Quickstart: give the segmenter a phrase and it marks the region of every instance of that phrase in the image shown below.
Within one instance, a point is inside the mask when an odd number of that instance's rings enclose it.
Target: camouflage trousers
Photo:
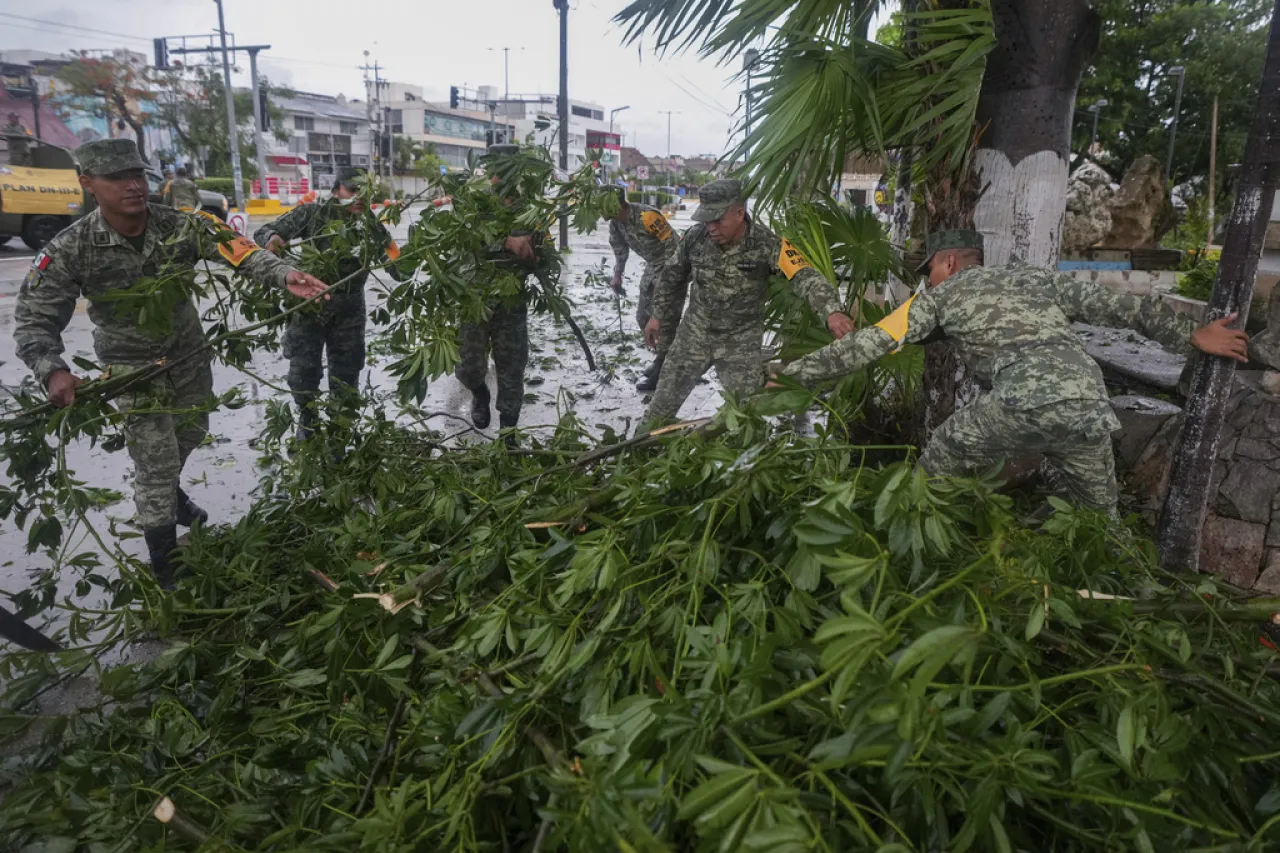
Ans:
[[[282,340],[283,353],[289,360],[288,384],[299,411],[299,422],[306,424],[314,420],[314,409],[309,405],[317,399],[327,356],[329,392],[351,406],[356,402],[361,372],[366,358],[365,330],[366,318],[364,293],[362,289],[354,293],[337,293],[330,301],[322,303],[319,312],[295,314]]]
[[[935,431],[919,460],[921,465],[929,474],[959,476],[977,473],[1004,461],[1031,454],[1042,454],[1058,475],[1066,497],[1073,502],[1115,516],[1117,512],[1117,485],[1110,433],[1120,425],[1107,403],[1088,400],[1066,400],[1031,409],[1017,409],[1006,406],[990,392],[954,414]]]
[[[657,282],[663,270],[663,264],[647,264],[639,284],[636,317],[637,324],[642,333],[652,316],[652,303]],[[668,316],[659,318],[660,326],[657,354],[660,358],[668,353],[674,341],[683,311],[683,304],[687,289],[687,284],[678,295]]]
[[[657,387],[645,416],[645,424],[656,424],[676,418],[680,408],[709,367],[714,366],[726,394],[746,396],[760,389],[766,380],[762,351],[763,327],[755,322],[731,331],[714,329],[708,319],[694,312],[681,320],[660,375]]]
[[[518,420],[524,397],[524,374],[529,356],[529,343],[527,319],[527,304],[522,301],[516,304],[493,303],[488,306],[489,316],[485,322],[463,324],[459,330],[460,360],[455,372],[456,377],[462,385],[473,391],[485,386],[489,351],[492,351],[497,381],[496,407],[503,425],[514,425]]]
[[[119,410],[128,413],[123,424],[127,447],[134,464],[134,493],[137,525],[145,530],[169,527],[176,523],[176,518],[181,472],[192,451],[202,442],[208,431],[209,419],[208,412],[213,390],[211,365],[207,356],[202,355],[158,377],[139,390],[122,395],[116,400]]]

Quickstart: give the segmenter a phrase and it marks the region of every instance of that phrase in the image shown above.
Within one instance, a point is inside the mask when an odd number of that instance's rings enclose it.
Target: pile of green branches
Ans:
[[[1258,644],[1255,624],[1276,602],[1240,599],[1206,579],[1159,575],[1148,543],[1110,531],[1102,519],[1062,507],[1038,530],[1017,524],[1010,501],[985,480],[929,481],[906,461],[874,469],[838,440],[778,434],[759,413],[727,408],[715,423],[598,447],[570,417],[544,443],[513,454],[493,444],[443,450],[438,438],[371,417],[357,427],[341,462],[297,457],[239,523],[193,535],[180,590],[158,607],[129,610],[128,633],[157,632],[171,644],[155,661],[106,671],[101,708],[43,724],[23,710],[49,662],[11,653],[0,666],[7,683],[0,846],[14,850],[506,851],[1262,849],[1280,818],[1279,695],[1273,653]]]

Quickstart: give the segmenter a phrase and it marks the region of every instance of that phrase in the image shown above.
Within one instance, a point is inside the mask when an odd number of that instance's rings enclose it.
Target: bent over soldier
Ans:
[[[289,362],[288,383],[298,411],[297,441],[309,439],[316,419],[315,405],[327,356],[330,393],[347,405],[353,407],[366,354],[366,314],[365,287],[369,274],[357,253],[343,253],[336,262],[336,284],[329,301],[294,314],[283,338],[283,352]],[[350,173],[335,180],[332,197],[323,203],[302,205],[256,230],[255,241],[277,254],[292,240],[310,240],[319,253],[332,254],[335,236],[328,227],[333,221],[353,221],[365,208],[359,196],[358,176]],[[372,238],[385,248],[385,257],[395,262],[400,251],[380,221]],[[398,281],[402,278],[394,263],[388,269]]]
[[[144,164],[133,140],[117,139],[91,142],[75,150],[82,169],[81,186],[96,197],[98,208],[60,233],[36,257],[20,288],[14,314],[17,352],[58,407],[72,405],[80,382],[63,358],[62,334],[80,297],[87,298],[97,360],[113,375],[169,363],[172,368],[119,398],[130,457],[133,461],[136,522],[143,530],[155,578],[167,589],[173,582],[172,555],[177,546],[176,524],[189,526],[208,517],[180,488],[182,466],[208,430],[207,408],[212,397],[211,358],[196,307],[189,296],[176,300],[171,312],[154,329],[141,327],[138,303],[123,293],[139,282],[194,275],[194,265],[201,260],[221,260],[254,279],[283,288],[303,299],[318,295],[325,285],[269,255],[246,239],[233,237],[211,219],[148,203]]]
[[[1123,295],[1073,276],[1021,264],[984,268],[981,235],[974,231],[952,230],[928,235],[925,262],[918,271],[928,272],[930,289],[910,299],[880,322],[793,362],[780,372],[808,385],[850,373],[907,344],[946,338],[955,342],[970,371],[988,392],[950,417],[932,434],[919,463],[930,475],[968,475],[1024,454],[1042,454],[1058,471],[1071,500],[1115,516],[1117,491],[1110,434],[1120,425],[1109,404],[1102,373],[1071,327],[1071,321],[1136,330],[1178,352],[1200,351],[1247,361],[1247,338],[1244,332],[1227,328],[1233,316],[1196,328],[1193,320],[1175,313],[1158,298]]]
[[[752,219],[747,213],[741,183],[736,180],[717,180],[702,187],[700,205],[694,215],[695,224],[682,238],[675,261],[665,266],[657,286],[654,311],[644,333],[651,345],[656,344],[666,317],[671,317],[685,281],[690,283],[689,303],[674,339],[644,421],[651,425],[674,417],[707,368],[715,366],[721,383],[728,394],[746,395],[762,387],[765,377],[762,354],[765,306],[769,277],[776,274],[784,276],[799,295],[803,296],[838,338],[853,330],[852,320],[843,312],[835,289],[790,243]]]
[[[609,241],[615,257],[611,286],[616,294],[623,294],[623,275],[631,251],[635,251],[646,263],[638,288],[637,324],[642,331],[650,319],[655,286],[665,266],[675,260],[680,239],[660,210],[646,205],[627,202],[625,190],[619,188],[620,210],[609,224]],[[655,358],[636,387],[641,392],[654,391],[661,368],[674,337],[683,307],[685,293],[682,287],[668,302],[674,314],[660,322],[660,334]]]

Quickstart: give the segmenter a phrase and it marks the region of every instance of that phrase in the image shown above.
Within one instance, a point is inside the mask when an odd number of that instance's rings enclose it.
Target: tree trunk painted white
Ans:
[[[985,190],[974,211],[974,226],[984,237],[986,265],[1001,265],[1016,259],[1036,266],[1054,268],[1059,258],[1061,235],[1064,222],[1068,172],[1067,161],[1053,151],[1039,151],[1013,165],[1002,151],[982,147],[975,154],[975,167]]]

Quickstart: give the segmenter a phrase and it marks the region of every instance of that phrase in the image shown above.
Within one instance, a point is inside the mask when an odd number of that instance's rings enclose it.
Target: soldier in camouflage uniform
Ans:
[[[16,166],[30,166],[30,137],[16,112],[9,112],[6,125],[0,132],[7,139],[8,151],[8,164]]]
[[[524,398],[524,374],[529,356],[529,341],[527,321],[528,301],[522,296],[490,302],[487,306],[487,318],[479,323],[463,323],[459,329],[460,359],[454,375],[473,394],[472,419],[476,429],[487,429],[491,421],[491,396],[486,381],[488,357],[491,350],[495,367],[497,390],[496,406],[502,430],[512,429],[517,425]],[[517,231],[489,249],[491,254],[502,259],[502,263],[529,269],[536,263],[536,243],[541,237],[529,231]],[[495,144],[488,147],[487,155],[512,155],[520,152],[519,145]],[[506,199],[506,204],[518,204],[518,199]],[[508,444],[515,442],[510,432],[506,439]]]
[[[620,188],[618,193],[620,201],[620,213],[609,223],[609,242],[616,258],[611,285],[615,293],[623,294],[623,275],[632,249],[647,263],[638,288],[637,324],[642,331],[651,317],[651,306],[655,285],[665,265],[675,260],[679,239],[662,213],[654,207],[626,201],[626,192]],[[655,390],[662,365],[675,335],[683,305],[688,282],[684,282],[678,293],[669,302],[675,314],[660,321],[661,333],[655,358],[636,387],[638,391],[646,392]]]
[[[179,167],[176,171],[176,176],[167,181],[162,194],[162,203],[184,211],[193,212],[201,209],[201,202],[198,188],[194,182],[190,180],[188,170],[184,167]]]
[[[765,377],[762,354],[765,303],[770,275],[783,275],[799,295],[803,296],[838,338],[854,330],[852,320],[843,312],[835,289],[791,244],[750,218],[745,208],[742,185],[738,180],[717,180],[702,187],[694,225],[681,239],[675,261],[665,266],[657,285],[654,312],[645,329],[650,346],[656,344],[665,318],[673,315],[684,282],[691,281],[689,304],[676,334],[644,421],[652,425],[674,417],[707,368],[714,366],[726,392],[744,396],[762,387]]]
[[[298,410],[297,440],[304,441],[311,435],[315,419],[315,405],[327,355],[330,392],[349,406],[355,405],[360,375],[366,356],[366,316],[365,287],[369,274],[358,255],[345,253],[336,260],[335,282],[343,282],[335,287],[329,301],[293,315],[282,342],[283,353],[289,361],[288,383]],[[300,205],[276,220],[260,227],[254,234],[255,241],[278,254],[291,240],[311,240],[315,250],[325,255],[332,254],[334,237],[329,223],[354,220],[364,209],[359,193],[358,174],[348,173],[335,180],[331,197],[323,203]],[[386,259],[396,260],[400,251],[381,222],[372,238],[386,248]],[[394,263],[387,269],[396,280],[403,280]]]
[[[163,586],[172,584],[172,554],[177,545],[175,524],[189,525],[208,517],[179,487],[184,462],[208,431],[207,407],[212,397],[211,363],[197,309],[189,297],[178,300],[162,329],[141,328],[137,302],[113,298],[145,278],[162,278],[180,287],[200,260],[220,260],[251,277],[284,288],[303,299],[319,294],[325,285],[274,258],[244,238],[232,238],[212,219],[149,203],[143,161],[133,141],[120,139],[93,141],[75,150],[82,169],[81,185],[97,199],[98,208],[60,233],[37,255],[20,289],[14,313],[17,352],[59,407],[73,404],[79,380],[63,359],[62,333],[73,315],[78,297],[86,297],[98,361],[114,375],[168,361],[181,361],[168,372],[114,401],[125,416],[124,430],[135,469],[136,522],[144,531],[154,573]]]
[[[1120,426],[1110,407],[1101,372],[1069,324],[1074,321],[1136,330],[1181,353],[1194,347],[1211,354],[1247,360],[1247,338],[1243,332],[1226,328],[1232,316],[1197,329],[1191,319],[1175,313],[1158,298],[1123,295],[1070,275],[1020,264],[991,268],[982,267],[982,235],[971,231],[942,231],[928,236],[922,273],[928,271],[930,287],[878,323],[795,361],[780,372],[809,385],[850,373],[907,344],[946,338],[954,341],[974,377],[989,391],[945,421],[933,434],[919,462],[932,475],[962,475],[984,470],[1003,460],[1027,454],[1043,454],[1059,472],[1073,501],[1115,515],[1117,492],[1110,434]]]

